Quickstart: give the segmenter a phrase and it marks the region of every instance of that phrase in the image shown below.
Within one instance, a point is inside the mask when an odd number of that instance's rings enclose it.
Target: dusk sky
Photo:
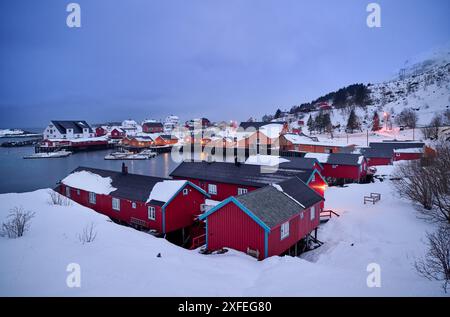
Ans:
[[[83,0],[76,1],[52,0],[1,0],[0,5],[0,127],[43,127],[52,119],[84,119],[91,123],[118,121],[129,118],[140,121],[146,118],[162,119],[171,114],[179,115],[182,120],[204,116],[214,120],[246,120],[251,116],[259,118],[266,113],[273,113],[278,107],[286,109],[352,83],[378,82],[392,77],[408,58],[449,42],[450,0],[394,0],[376,1],[382,7],[382,28],[368,28],[366,6],[373,1],[353,0],[283,0],[279,1],[245,0]],[[81,5],[81,28],[68,28],[66,24],[66,7],[72,1]]]

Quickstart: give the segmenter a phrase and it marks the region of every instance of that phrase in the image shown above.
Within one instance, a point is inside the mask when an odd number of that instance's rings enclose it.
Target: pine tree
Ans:
[[[373,118],[372,129],[372,131],[379,131],[381,129],[380,124],[380,119],[378,113],[375,111]]]
[[[310,134],[313,130],[314,126],[314,122],[312,118],[312,116],[311,114],[307,122],[308,130]]]
[[[282,111],[279,109],[278,108],[275,114],[274,119],[279,119],[281,117]]]
[[[356,114],[353,108],[350,113],[347,125],[347,130],[351,132],[349,133],[352,133],[357,129],[360,127],[359,119]]]

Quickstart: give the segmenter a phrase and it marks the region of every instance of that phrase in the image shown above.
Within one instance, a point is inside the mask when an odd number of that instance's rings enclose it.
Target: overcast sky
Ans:
[[[162,119],[169,114],[179,115],[183,120],[204,115],[212,120],[244,120],[252,116],[259,118],[265,113],[273,113],[277,107],[285,108],[311,100],[325,93],[356,82],[378,82],[390,77],[410,57],[450,41],[450,0],[392,0],[378,1],[382,9],[382,29],[369,29],[366,24],[368,0],[272,0],[80,0],[82,27],[78,29],[66,27],[66,5],[72,1],[56,0],[0,0],[0,127],[41,127],[52,119],[83,119],[94,123],[132,118],[139,121],[146,118]]]

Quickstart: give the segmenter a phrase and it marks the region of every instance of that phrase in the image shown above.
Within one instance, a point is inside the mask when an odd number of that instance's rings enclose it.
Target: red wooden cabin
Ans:
[[[100,127],[95,128],[95,136],[98,137],[103,136],[107,134],[107,130],[100,126]]]
[[[409,149],[398,149],[394,150],[394,161],[402,161],[419,160],[423,158],[424,153],[423,149],[419,148],[413,148]]]
[[[196,218],[201,212],[201,206],[209,195],[197,186],[187,181],[180,180],[176,181],[168,179],[134,174],[128,174],[126,166],[122,165],[122,172],[82,167],[76,169],[60,182],[60,193],[82,205],[95,210],[113,219],[139,228],[152,229],[160,233],[168,233],[191,226]]]
[[[113,128],[110,132],[110,138],[113,139],[123,139],[126,135],[126,131],[120,128]]]
[[[275,169],[267,167],[256,165],[236,163],[212,162],[183,162],[169,175],[176,179],[186,179],[198,186],[210,194],[212,199],[221,201],[232,196],[241,195],[265,186],[271,184],[280,182],[296,176],[323,196],[327,186],[326,182],[318,170],[313,168],[315,160],[311,159],[306,168],[295,168],[291,162],[281,164]]]
[[[338,180],[341,180],[345,182],[359,182],[365,179],[367,175],[367,161],[365,157],[359,154],[341,153],[322,154],[318,153],[309,153],[304,156],[307,158],[317,158],[323,167],[321,174],[326,178],[328,182],[334,182]]]
[[[162,133],[164,129],[163,126],[163,124],[159,122],[146,122],[142,124],[142,131],[145,133]]]
[[[292,248],[297,249],[298,243],[319,227],[322,197],[310,188],[298,178],[294,177],[277,185],[269,185],[244,195],[227,199],[201,216],[200,219],[206,221],[206,247],[210,252],[224,248],[230,248],[253,255],[261,260],[271,256],[281,255]]]

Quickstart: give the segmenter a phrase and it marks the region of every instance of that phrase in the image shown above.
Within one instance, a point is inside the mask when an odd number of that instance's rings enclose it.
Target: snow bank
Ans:
[[[178,190],[180,190],[186,183],[186,181],[180,180],[164,180],[166,181],[159,182],[155,185],[150,193],[148,200],[147,198],[147,203],[151,201],[151,200],[155,200],[163,202],[166,202],[174,196]]]
[[[290,162],[289,160],[282,158],[278,156],[266,155],[261,155],[260,154],[251,156],[246,160],[245,164],[253,165],[266,166],[276,166],[282,163],[286,162]]]
[[[89,171],[79,171],[69,175],[60,182],[66,185],[75,188],[98,194],[108,195],[112,192],[116,190],[116,188],[112,187],[112,179],[109,177],[102,177]]]

